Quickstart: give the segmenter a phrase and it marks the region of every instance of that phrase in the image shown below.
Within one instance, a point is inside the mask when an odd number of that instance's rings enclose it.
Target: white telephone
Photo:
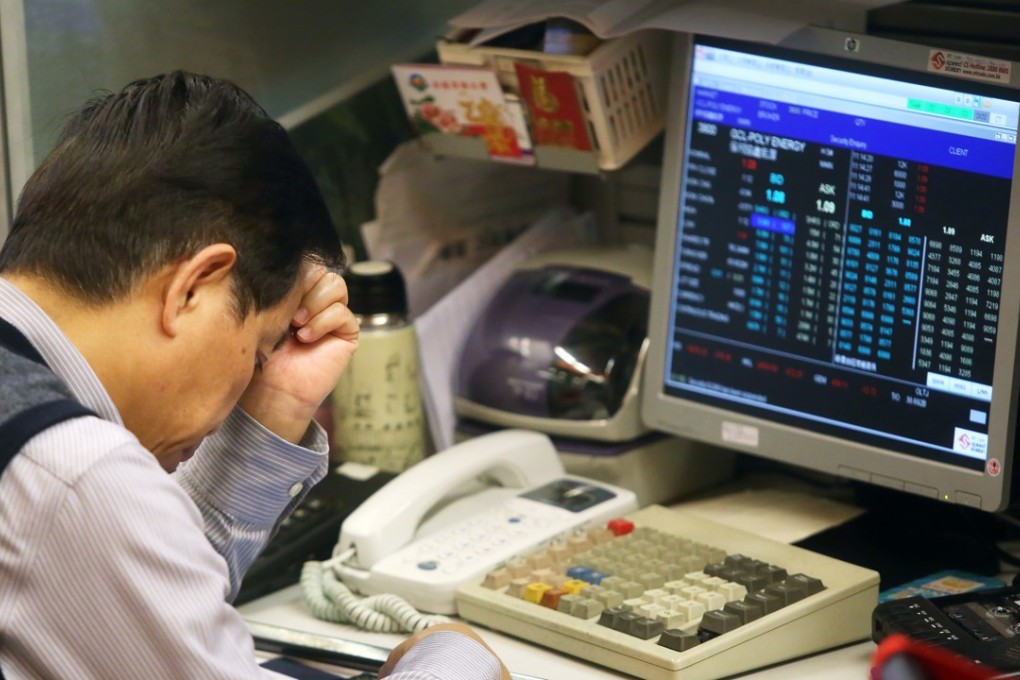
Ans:
[[[621,516],[637,509],[636,495],[629,490],[567,474],[548,436],[525,430],[502,430],[463,442],[423,460],[381,488],[344,521],[333,558],[325,563],[308,563],[302,577],[306,598],[316,616],[333,620],[313,596],[340,581],[355,592],[381,599],[396,594],[405,607],[440,614],[454,614],[456,588],[468,582],[480,582],[486,573],[518,556],[591,524]],[[431,616],[393,626],[375,621],[369,624],[370,614],[363,611],[341,615],[342,620],[378,630],[414,630],[436,621]],[[391,607],[374,607],[380,601],[367,598],[358,602],[380,611]],[[331,599],[343,598],[343,605],[351,603],[341,588]],[[316,581],[325,577],[325,588]]]

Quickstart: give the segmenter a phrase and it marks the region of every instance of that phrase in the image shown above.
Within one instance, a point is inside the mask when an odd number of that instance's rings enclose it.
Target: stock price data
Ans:
[[[690,99],[675,274],[672,378],[678,393],[694,391],[708,398],[758,409],[844,435],[849,428],[863,442],[896,442],[903,450],[980,469],[984,462],[1014,146],[985,133],[994,115],[979,98],[955,102],[953,94],[889,97],[887,80],[863,75],[852,87],[874,89],[875,97],[855,109],[817,84],[826,71],[766,60],[727,63],[727,52],[707,50],[700,57],[706,73],[695,73]],[[739,77],[749,66],[770,68],[777,80],[794,84],[776,95]],[[980,133],[968,136],[966,124]]]

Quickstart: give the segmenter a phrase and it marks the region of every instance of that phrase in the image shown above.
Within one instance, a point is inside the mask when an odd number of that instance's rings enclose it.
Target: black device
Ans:
[[[301,680],[375,680],[378,676],[374,673],[361,673],[355,676],[339,675],[318,669],[287,657],[279,657],[260,664],[264,668],[268,669],[280,674]]]
[[[342,467],[336,467],[313,488],[297,508],[281,525],[278,531],[246,573],[235,602],[238,606],[298,582],[302,566],[306,561],[328,559],[337,541],[342,523],[358,506],[380,488],[395,477],[394,473],[379,471],[363,480],[343,473]]]
[[[885,602],[877,606],[873,613],[872,639],[877,643],[897,632],[913,639],[946,649],[1002,672],[1004,676],[1020,673],[1020,586],[1009,586],[935,598],[911,597]]]

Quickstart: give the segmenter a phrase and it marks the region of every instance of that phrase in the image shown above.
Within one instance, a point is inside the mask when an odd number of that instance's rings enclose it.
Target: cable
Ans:
[[[419,612],[403,598],[395,595],[375,595],[362,598],[356,595],[338,579],[332,566],[352,556],[354,551],[348,551],[325,562],[315,561],[306,562],[303,566],[300,579],[302,598],[314,617],[336,623],[349,623],[359,628],[373,632],[396,633],[415,633],[433,624],[449,622],[449,618],[439,615],[429,615]]]

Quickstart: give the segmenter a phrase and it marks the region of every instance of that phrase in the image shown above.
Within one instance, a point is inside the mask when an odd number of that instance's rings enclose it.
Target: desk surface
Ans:
[[[686,503],[676,506],[703,514],[713,520],[732,524],[774,539],[789,542],[849,519],[859,511],[855,508],[789,490],[749,491],[745,488],[728,494]],[[512,671],[550,680],[609,680],[624,677],[614,671],[545,649],[500,633],[478,627],[480,633]],[[402,640],[404,636],[364,632],[350,626],[329,623],[312,618],[302,603],[298,586],[293,586],[244,605],[238,609],[244,617],[253,621],[378,645],[390,649]],[[866,680],[875,645],[868,641],[808,657],[743,676],[757,680],[823,680]]]
[[[613,671],[584,662],[481,627],[476,627],[485,640],[501,657],[512,671],[549,680],[617,680],[623,676]],[[238,609],[249,620],[392,648],[402,640],[403,636],[389,634],[369,633],[350,626],[334,624],[314,619],[300,601],[299,586],[294,586],[246,604]],[[864,680],[868,677],[869,662],[875,647],[870,641],[815,655],[746,675],[740,677],[758,680]]]

